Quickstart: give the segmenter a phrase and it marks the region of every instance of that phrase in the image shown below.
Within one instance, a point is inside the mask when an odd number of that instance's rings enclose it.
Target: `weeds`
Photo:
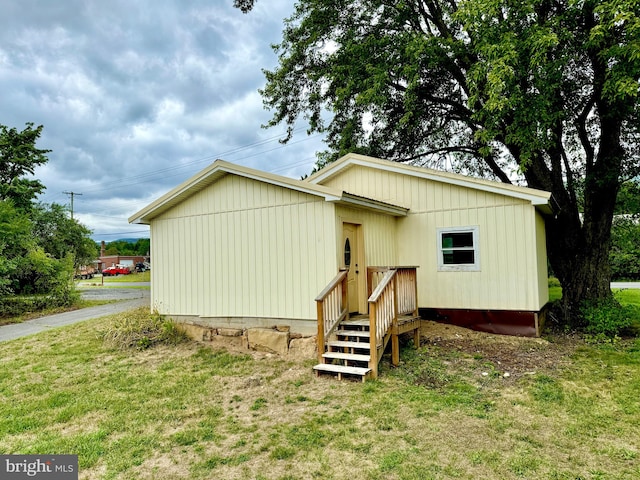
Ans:
[[[109,346],[121,349],[133,348],[139,350],[144,350],[159,344],[175,345],[188,340],[187,336],[179,330],[174,322],[157,313],[149,314],[148,309],[144,307],[129,311],[116,318],[109,328],[102,332],[101,337]]]

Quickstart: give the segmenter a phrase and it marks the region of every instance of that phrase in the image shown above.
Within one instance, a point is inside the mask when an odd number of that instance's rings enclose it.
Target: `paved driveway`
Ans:
[[[104,288],[81,290],[82,298],[91,299],[122,300],[117,302],[48,316],[16,324],[0,326],[0,342],[11,340],[56,328],[117,313],[141,306],[148,306],[150,301],[150,293],[148,289]]]

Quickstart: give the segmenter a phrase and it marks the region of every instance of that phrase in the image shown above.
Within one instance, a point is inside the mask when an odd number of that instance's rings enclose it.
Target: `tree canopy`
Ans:
[[[38,180],[25,178],[26,175],[33,175],[37,166],[45,164],[49,159],[45,155],[51,151],[37,148],[36,143],[42,132],[43,126],[33,127],[33,123],[27,123],[25,129],[20,132],[15,128],[9,128],[0,124],[0,200],[11,200],[16,207],[22,209],[29,209],[38,194],[42,193],[46,187]]]
[[[401,2],[382,0],[298,0],[294,15],[285,21],[282,42],[274,48],[279,55],[279,67],[266,73],[267,83],[262,93],[265,105],[275,113],[268,126],[286,123],[290,135],[300,117],[309,121],[309,132],[326,132],[328,148],[319,158],[319,166],[351,151],[404,162],[434,166],[446,165],[455,171],[492,177],[503,182],[524,181],[528,186],[552,192],[557,211],[547,222],[549,260],[563,287],[566,318],[583,301],[610,295],[607,255],[616,196],[622,182],[638,173],[640,120],[638,83],[640,76],[640,4],[634,0],[524,0],[518,3],[505,0],[408,0]],[[577,191],[581,189],[584,202],[581,214]]]
[[[23,131],[0,125],[0,315],[15,308],[18,303],[7,300],[7,296],[15,294],[48,294],[43,298],[47,305],[65,304],[73,300],[73,280],[74,267],[91,261],[96,257],[97,251],[94,243],[89,236],[91,232],[85,227],[69,217],[67,209],[59,204],[44,204],[36,202],[37,195],[46,188],[41,181],[33,177],[37,167],[46,163],[48,150],[38,148],[36,144],[43,127],[28,123]]]
[[[98,249],[94,241],[90,237],[92,231],[74,219],[70,218],[68,209],[64,206],[56,203],[44,204],[36,204],[32,217],[33,234],[39,245],[43,247],[45,252],[54,258],[61,259],[71,254],[75,268],[83,265],[87,265],[97,258]]]
[[[105,247],[106,247],[105,253],[108,255],[140,256],[146,256],[150,254],[150,239],[146,238],[140,238],[135,241],[119,240],[106,243]]]

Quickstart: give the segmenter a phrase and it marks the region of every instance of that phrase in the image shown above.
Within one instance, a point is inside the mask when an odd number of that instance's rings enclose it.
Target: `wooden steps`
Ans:
[[[419,347],[421,322],[418,312],[417,266],[368,266],[366,275],[368,314],[350,317],[349,310],[350,305],[348,269],[342,269],[321,292],[316,298],[318,326],[317,335],[319,364],[313,367],[317,374],[324,372],[335,374],[340,378],[344,375],[375,379],[378,375],[378,366],[387,346],[391,344],[391,363],[395,366],[399,365],[399,336],[413,332],[415,346]],[[373,331],[369,333],[370,325]]]
[[[370,362],[370,355],[356,354],[347,353],[331,351],[332,352],[326,352],[321,356],[326,359],[337,360],[346,360],[356,362]]]
[[[342,322],[341,325],[348,327],[348,326],[363,327],[367,327],[367,331],[368,330],[369,324],[370,322],[368,317],[364,316],[359,316],[357,317],[352,317],[349,319]]]
[[[361,350],[363,349],[370,350],[370,344],[367,342],[359,342],[340,340],[335,341],[328,341],[328,345],[330,349],[329,351],[333,351],[332,348],[360,349]]]
[[[372,377],[371,350],[369,327],[369,318],[364,316],[350,318],[341,322],[334,333],[335,338],[327,341],[325,345],[325,351],[321,356],[321,362],[313,367],[317,375],[323,373],[335,375],[339,380],[347,377],[365,380]],[[395,338],[399,335],[413,331],[419,343],[420,318],[416,316],[406,315],[398,318],[397,327],[389,329],[388,335]],[[378,360],[382,353],[382,345],[378,344]]]
[[[338,379],[342,380],[344,375],[347,375],[361,378],[364,383],[368,375],[371,371],[371,368],[367,367],[357,367],[341,365],[331,364],[318,364],[312,368],[318,373],[323,372],[337,374]]]
[[[340,336],[349,337],[355,337],[368,338],[370,337],[368,329],[367,331],[348,330],[342,329],[336,332],[336,335]]]
[[[336,375],[340,380],[345,376],[360,378],[364,381],[368,377],[372,370],[369,364],[371,359],[370,348],[369,319],[365,317],[355,317],[341,322],[335,334],[336,338],[326,342],[326,350],[322,355],[322,362],[314,367],[316,373],[328,373]]]

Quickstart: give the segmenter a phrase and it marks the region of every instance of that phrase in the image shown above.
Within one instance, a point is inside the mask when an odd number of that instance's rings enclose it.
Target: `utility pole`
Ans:
[[[63,194],[66,194],[70,196],[71,202],[71,219],[75,218],[74,217],[74,196],[79,195],[77,196],[81,196],[82,194],[83,193],[78,193],[71,191],[64,191]]]

